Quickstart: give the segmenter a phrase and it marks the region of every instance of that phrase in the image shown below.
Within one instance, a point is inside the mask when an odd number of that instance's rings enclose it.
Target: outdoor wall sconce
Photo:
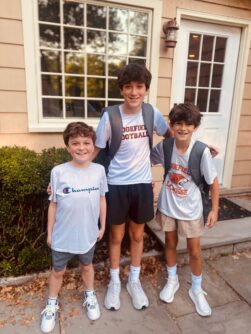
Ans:
[[[175,47],[177,42],[178,32],[179,28],[176,21],[176,17],[172,20],[168,21],[163,24],[163,31],[165,35],[165,46],[168,48],[173,48]]]

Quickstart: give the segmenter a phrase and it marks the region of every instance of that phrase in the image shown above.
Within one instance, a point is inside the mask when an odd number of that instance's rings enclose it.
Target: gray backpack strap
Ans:
[[[109,148],[109,155],[112,160],[120,146],[122,138],[123,127],[122,122],[121,116],[119,108],[119,105],[113,105],[115,106],[110,106],[104,109],[108,112],[111,129],[111,142]]]
[[[196,141],[193,146],[189,157],[188,166],[190,172],[193,180],[198,187],[201,185],[202,181],[202,177],[200,169],[201,162],[202,156],[204,151],[207,146],[206,144],[200,141]]]
[[[172,137],[173,138],[168,138],[163,140],[163,144],[164,162],[164,181],[165,179],[167,174],[170,168],[171,163],[172,151],[173,153],[174,138]]]
[[[152,148],[153,144],[153,138],[154,120],[154,111],[152,105],[148,103],[143,103],[142,106],[142,112],[144,123],[146,127],[147,133],[149,137],[149,143],[150,149]]]

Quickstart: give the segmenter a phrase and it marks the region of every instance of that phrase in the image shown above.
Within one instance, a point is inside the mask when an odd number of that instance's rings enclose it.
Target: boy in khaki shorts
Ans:
[[[192,136],[200,124],[202,115],[197,107],[189,103],[182,103],[174,106],[169,115],[170,127],[174,134],[174,143],[170,167],[161,190],[158,201],[158,208],[156,216],[156,220],[160,225],[165,234],[165,252],[168,276],[166,284],[160,293],[160,299],[167,303],[171,303],[177,290],[179,289],[179,282],[177,272],[177,254],[176,249],[178,242],[178,235],[186,236],[192,280],[192,286],[189,291],[189,295],[195,305],[197,313],[202,316],[210,316],[212,312],[210,307],[205,297],[206,293],[201,289],[202,277],[202,268],[200,238],[204,231],[203,212],[201,194],[199,189],[192,179],[191,175],[188,168],[188,163],[191,150],[195,142]],[[218,214],[219,193],[217,176],[216,172],[209,149],[207,147],[203,153],[200,165],[200,170],[206,181],[210,186],[212,208],[208,216],[206,224],[209,228],[213,227],[217,220]],[[151,158],[153,164],[160,164],[164,165],[163,141],[153,148]]]

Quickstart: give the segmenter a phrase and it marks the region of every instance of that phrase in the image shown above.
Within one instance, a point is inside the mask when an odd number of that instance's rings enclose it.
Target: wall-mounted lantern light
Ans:
[[[164,23],[163,26],[163,31],[165,35],[165,44],[167,48],[173,48],[175,47],[177,42],[178,32],[179,28],[176,21],[176,18],[174,18],[174,19]]]

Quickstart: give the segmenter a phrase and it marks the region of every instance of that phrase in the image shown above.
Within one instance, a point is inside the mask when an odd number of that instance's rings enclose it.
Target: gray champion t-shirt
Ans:
[[[51,174],[51,178],[52,194],[50,200],[57,203],[56,218],[52,233],[52,243],[51,248],[56,251],[67,252],[77,254],[82,254],[88,252],[93,246],[97,240],[99,230],[98,227],[98,220],[100,212],[100,196],[104,196],[108,190],[106,177],[104,167],[96,163],[92,163],[86,168],[76,168],[69,162],[53,167]]]

